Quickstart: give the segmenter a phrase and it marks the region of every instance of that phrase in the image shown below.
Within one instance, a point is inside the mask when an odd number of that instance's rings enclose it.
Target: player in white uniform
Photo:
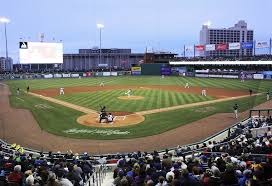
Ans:
[[[188,81],[185,85],[185,88],[190,88],[189,85]]]
[[[100,84],[100,86],[104,87],[104,82],[103,80]]]
[[[64,95],[64,88],[60,88],[59,94],[62,95]]]
[[[206,89],[202,89],[201,94],[201,95],[206,97],[207,96],[206,91]]]
[[[125,94],[129,97],[132,95],[132,90],[130,88]]]

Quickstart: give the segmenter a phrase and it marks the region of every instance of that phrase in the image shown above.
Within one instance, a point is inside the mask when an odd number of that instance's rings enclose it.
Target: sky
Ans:
[[[230,27],[240,20],[245,20],[248,24],[248,28],[253,29],[255,33],[254,38],[259,41],[265,41],[272,37],[271,10],[272,6],[272,0],[113,0],[5,0],[0,0],[0,16],[8,17],[11,21],[7,26],[9,56],[13,58],[14,62],[18,61],[18,57],[19,53],[18,44],[21,38],[28,41],[39,41],[39,34],[44,33],[46,42],[53,42],[54,37],[56,42],[62,40],[64,47],[64,53],[76,53],[79,48],[91,48],[95,46],[99,46],[99,30],[96,26],[97,22],[106,25],[102,31],[102,48],[131,48],[133,52],[144,52],[147,47],[155,50],[159,50],[175,52],[181,54],[184,45],[190,45],[199,43],[199,32],[203,23],[211,21],[211,27],[220,28]],[[0,25],[0,56],[5,56],[5,49],[4,24]]]

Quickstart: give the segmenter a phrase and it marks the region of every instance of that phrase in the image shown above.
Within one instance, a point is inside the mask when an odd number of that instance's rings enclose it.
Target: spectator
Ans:
[[[21,185],[22,185],[23,181],[23,179],[22,181],[23,177],[21,171],[21,165],[17,165],[14,167],[14,171],[8,176],[8,181],[11,182],[17,183]]]

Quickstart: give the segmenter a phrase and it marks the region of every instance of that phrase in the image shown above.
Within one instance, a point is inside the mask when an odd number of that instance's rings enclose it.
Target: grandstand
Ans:
[[[272,134],[271,130],[272,120],[271,109],[250,110],[251,117],[232,126],[198,143],[160,151],[146,152],[134,152],[122,154],[116,154],[96,156],[89,155],[88,153],[80,154],[70,152],[65,154],[49,152],[40,152],[29,149],[19,150],[15,144],[10,145],[1,140],[0,157],[1,167],[0,181],[1,185],[15,183],[29,185],[39,184],[42,185],[60,184],[87,185],[100,185],[112,180],[114,185],[155,185],[159,184],[186,185],[244,185],[249,182],[252,185],[271,185],[272,160],[271,156],[272,150]],[[113,174],[109,172],[113,169]],[[258,115],[254,115],[257,111]],[[113,180],[109,178],[112,176]]]

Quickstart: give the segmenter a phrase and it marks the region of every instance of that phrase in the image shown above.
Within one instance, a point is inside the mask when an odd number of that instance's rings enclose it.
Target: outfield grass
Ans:
[[[161,108],[192,103],[206,101],[214,99],[209,96],[205,97],[198,94],[180,93],[172,91],[158,90],[153,90],[133,90],[133,96],[142,96],[145,98],[141,100],[122,100],[117,98],[120,96],[124,96],[127,90],[100,91],[87,93],[80,93],[58,96],[56,98],[64,101],[96,110],[100,109],[101,105],[106,105],[108,111],[121,111],[134,112],[153,109]]]
[[[268,80],[248,80],[243,83],[236,79],[201,78],[179,77],[174,76],[162,78],[158,76],[136,76],[138,77],[130,76],[121,76],[119,77],[104,77],[94,78],[70,79],[45,79],[23,80],[15,81],[13,80],[7,81],[11,88],[20,87],[18,88],[25,89],[29,85],[32,90],[37,89],[58,88],[63,87],[86,86],[90,86],[99,85],[103,80],[106,85],[173,85],[184,86],[187,81],[191,86],[206,87],[214,87],[231,89],[235,89],[246,90],[251,89],[257,92],[265,92],[272,87],[272,82]]]
[[[165,112],[148,115],[145,116],[145,121],[138,125],[111,129],[100,129],[77,124],[76,119],[84,113],[56,104],[22,93],[19,97],[25,101],[16,98],[15,91],[17,87],[24,89],[28,84],[33,89],[41,89],[57,87],[85,86],[98,85],[102,80],[107,84],[116,85],[183,85],[186,81],[192,85],[239,89],[246,89],[250,88],[256,91],[265,91],[271,87],[272,81],[246,81],[244,84],[237,80],[207,79],[172,77],[167,77],[163,79],[159,77],[115,77],[113,78],[100,78],[78,79],[34,80],[27,80],[9,81],[5,82],[10,86],[12,93],[10,100],[12,106],[18,108],[25,108],[31,111],[42,129],[54,134],[75,138],[104,139],[111,139],[134,138],[158,134],[214,114],[225,112],[232,112],[232,107],[234,103],[238,103],[240,107],[240,111],[246,110],[265,101],[265,95],[248,97],[239,100],[223,102],[204,106],[181,109]],[[151,95],[156,93],[159,97],[165,95],[176,99],[176,103],[173,100],[168,103],[164,102],[147,105],[149,104],[145,101],[141,104],[148,104],[145,106],[151,108],[159,106],[166,106],[167,104],[185,104],[192,95],[187,95],[183,93],[177,93],[165,91],[159,91],[154,93],[155,90],[151,90],[145,93]],[[88,104],[98,104],[103,97],[95,98],[95,94],[100,94],[99,92],[88,93],[87,99],[85,93],[75,94],[82,97],[83,100],[71,97],[67,99],[80,105],[93,107]],[[119,93],[118,89],[117,91],[107,91],[101,93],[106,97]],[[199,109],[211,108],[215,109],[209,109],[205,112],[198,112]],[[40,104],[48,106],[48,108],[36,108]],[[134,109],[142,109],[136,103]],[[138,90],[135,94],[145,94]],[[68,133],[66,132],[72,128],[72,132]],[[78,130],[86,130],[82,132],[77,132]],[[122,106],[122,111],[127,106]]]

